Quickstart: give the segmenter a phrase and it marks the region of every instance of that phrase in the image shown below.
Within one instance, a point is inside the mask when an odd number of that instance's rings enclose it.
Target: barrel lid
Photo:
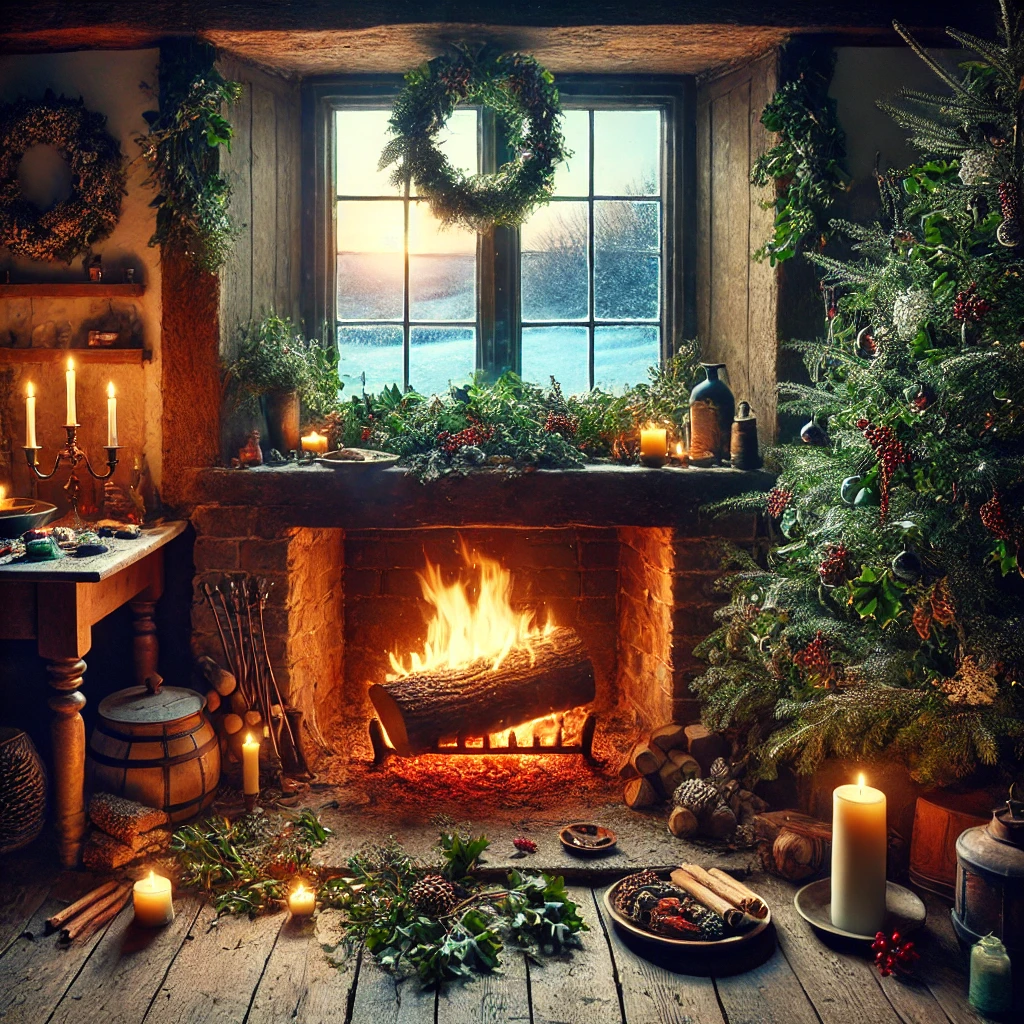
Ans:
[[[204,705],[204,697],[190,689],[162,686],[162,681],[157,677],[147,681],[147,685],[132,687],[115,692],[102,700],[99,705],[99,714],[108,721],[132,724],[150,724],[176,721],[201,711]]]

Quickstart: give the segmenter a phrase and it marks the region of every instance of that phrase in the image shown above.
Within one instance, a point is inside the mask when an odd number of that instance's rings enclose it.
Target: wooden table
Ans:
[[[174,522],[143,530],[139,540],[108,539],[109,552],[85,558],[68,557],[55,561],[0,564],[0,639],[36,639],[39,653],[46,660],[51,687],[57,692],[47,701],[54,714],[52,725],[54,814],[63,866],[76,866],[80,856],[86,821],[84,794],[86,739],[81,710],[87,701],[80,691],[86,666],[83,656],[90,650],[92,626],[127,602],[134,616],[133,656],[136,679],[141,683],[147,674],[156,670],[158,649],[153,611],[163,589],[163,547],[185,530],[186,522]]]

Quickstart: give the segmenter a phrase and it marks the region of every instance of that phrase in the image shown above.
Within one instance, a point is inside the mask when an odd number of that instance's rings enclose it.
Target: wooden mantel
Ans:
[[[577,470],[545,470],[513,476],[491,470],[426,484],[398,469],[373,470],[351,469],[336,470],[315,465],[307,467],[288,466],[237,470],[209,469],[196,472],[189,495],[191,504],[257,507],[264,527],[333,527],[349,529],[394,529],[441,526],[543,527],[556,526],[686,526],[690,532],[701,518],[701,506],[728,497],[772,487],[774,476],[765,472],[740,472],[725,468],[652,469],[603,465]],[[709,520],[708,533],[717,532]]]

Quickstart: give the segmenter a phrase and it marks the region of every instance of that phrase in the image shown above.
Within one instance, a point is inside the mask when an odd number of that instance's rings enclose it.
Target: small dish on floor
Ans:
[[[831,878],[825,878],[802,887],[794,897],[794,908],[816,931],[851,940],[871,942],[876,936],[858,934],[841,929],[832,924],[830,913],[831,897]],[[888,934],[897,931],[907,936],[925,924],[926,914],[925,904],[913,891],[888,880],[886,886],[886,913],[883,928]]]
[[[614,848],[617,842],[617,836],[615,832],[603,826],[589,822],[575,822],[562,827],[559,832],[559,839],[566,848],[573,852],[585,855],[591,855],[602,854]]]

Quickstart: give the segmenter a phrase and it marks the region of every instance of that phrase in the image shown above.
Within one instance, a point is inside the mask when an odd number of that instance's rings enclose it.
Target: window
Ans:
[[[306,216],[316,244],[304,269],[310,321],[332,324],[347,392],[376,392],[392,383],[427,394],[441,393],[479,369],[494,376],[509,368],[540,384],[553,375],[570,394],[596,386],[612,391],[645,378],[647,368],[670,350],[673,336],[684,337],[684,235],[681,229],[682,155],[689,83],[623,79],[567,83],[560,78],[566,139],[573,156],[557,168],[554,197],[517,230],[499,228],[482,235],[456,228],[442,229],[423,200],[392,185],[376,163],[387,139],[391,100],[401,83],[354,80],[306,87]],[[449,121],[440,144],[453,165],[468,174],[494,170],[503,161],[500,129],[490,111],[461,106]]]

